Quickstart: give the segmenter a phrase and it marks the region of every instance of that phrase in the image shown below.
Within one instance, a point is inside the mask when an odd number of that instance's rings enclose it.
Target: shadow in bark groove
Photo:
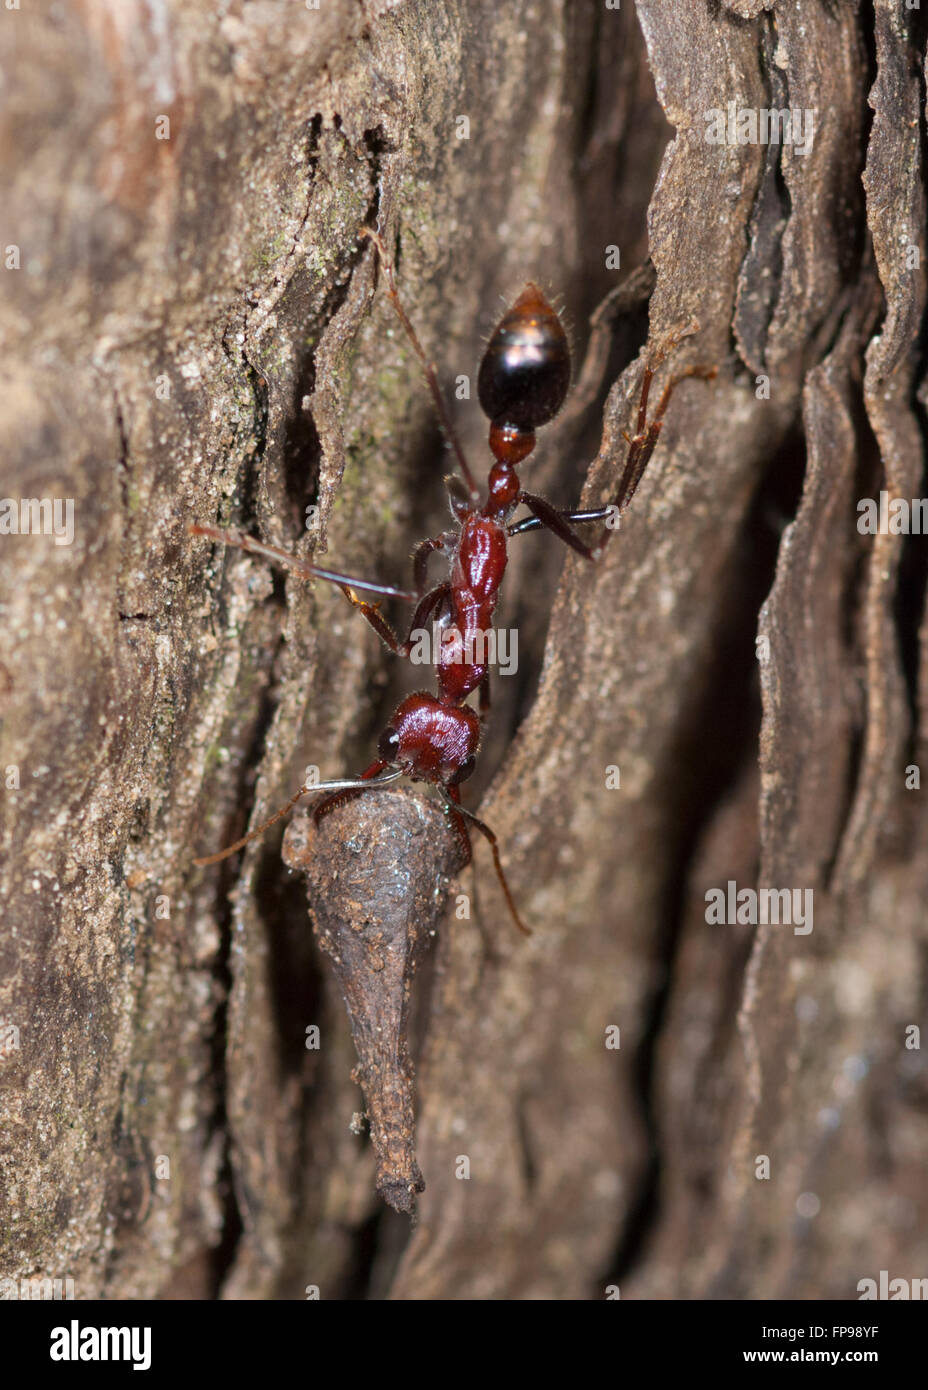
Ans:
[[[921,537],[911,535],[905,538],[899,572],[895,614],[899,632],[901,662],[909,704],[912,725],[906,758],[913,762],[919,738],[919,674],[920,650],[919,628],[924,616],[928,589],[928,548]],[[923,316],[917,343],[911,407],[923,441],[923,459],[928,457],[928,414],[926,410],[928,361],[928,317]],[[906,15],[912,37],[912,45],[919,57],[920,110],[925,111],[928,100],[928,85],[925,78],[925,62],[928,55],[928,12],[912,11]],[[922,183],[928,168],[928,128],[923,120],[919,125]],[[925,491],[926,469],[923,465],[921,488]]]
[[[227,1106],[228,1079],[226,1061],[228,1011],[233,982],[230,959],[232,936],[232,912],[229,895],[234,876],[229,864],[220,866],[216,898],[216,920],[220,935],[220,947],[213,970],[213,976],[220,993],[214,1017],[211,1041],[211,1075],[214,1079],[216,1100],[210,1131],[223,1135],[223,1153],[216,1180],[216,1191],[222,1211],[221,1240],[209,1253],[210,1298],[220,1297],[223,1284],[234,1263],[244,1226],[236,1195]]]
[[[727,611],[720,611],[713,639],[714,657],[706,666],[703,686],[689,709],[687,720],[670,744],[664,771],[668,805],[675,805],[676,824],[669,827],[666,859],[674,866],[668,876],[656,956],[664,966],[661,982],[654,994],[635,1061],[638,1096],[650,1148],[639,1195],[616,1247],[610,1270],[598,1284],[620,1283],[643,1255],[658,1215],[662,1156],[655,1096],[657,1050],[674,979],[675,959],[688,896],[692,864],[705,831],[736,784],[746,764],[755,760],[761,713],[755,646],[759,610],[773,583],[783,519],[796,515],[805,467],[805,443],[797,426],[772,458],[745,522],[744,534],[732,558],[730,579],[723,589],[733,600]],[[749,954],[745,949],[738,973],[739,980]]]
[[[222,1211],[221,1240],[210,1252],[209,1271],[212,1298],[220,1297],[224,1282],[234,1267],[244,1226],[235,1185],[235,1169],[232,1159],[227,1100],[229,1082],[227,1060],[229,1006],[233,988],[231,957],[233,928],[230,895],[238,873],[239,858],[235,856],[219,864],[216,886],[216,922],[221,940],[212,974],[219,993],[211,1035],[212,1076],[215,1082],[216,1103],[209,1132],[223,1135],[223,1154],[217,1176],[216,1189]],[[229,843],[243,833],[250,812],[242,809],[253,804],[253,787],[246,789],[260,758],[274,715],[274,702],[265,690],[248,754],[241,762],[235,823],[224,843]]]
[[[344,263],[344,268],[330,290],[317,316],[318,330],[315,340],[308,347],[294,376],[288,415],[282,438],[281,461],[284,487],[296,536],[300,536],[307,526],[307,508],[318,503],[318,488],[322,457],[319,435],[311,412],[303,408],[303,399],[312,396],[317,384],[316,346],[318,337],[335,318],[347,299],[355,271],[368,251],[367,243],[359,239]],[[394,150],[381,126],[364,131],[364,144],[370,156],[370,202],[363,220],[363,225],[376,226],[379,214],[383,155]],[[323,122],[318,113],[310,123],[307,159],[310,169],[315,171]],[[306,271],[296,271],[281,297],[282,304],[288,294],[300,294],[305,285]]]

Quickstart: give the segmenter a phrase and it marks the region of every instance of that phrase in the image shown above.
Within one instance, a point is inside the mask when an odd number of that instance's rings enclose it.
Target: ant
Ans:
[[[315,823],[341,802],[403,776],[436,786],[460,842],[465,866],[473,859],[468,822],[489,841],[501,887],[516,927],[528,936],[505,877],[496,836],[486,823],[461,804],[460,785],[474,772],[482,724],[490,709],[489,665],[473,655],[490,630],[507,561],[508,539],[544,527],[590,562],[598,560],[633,497],[659,437],[665,412],[677,383],[689,377],[712,379],[717,369],[697,365],[685,367],[668,381],[649,420],[647,403],[654,375],[669,350],[699,327],[695,322],[664,342],[644,367],[635,435],[625,434],[628,449],[614,504],[589,510],[561,512],[545,499],[522,489],[517,470],[536,447],[536,430],[551,421],[564,403],[572,375],[569,345],[561,319],[535,283],[529,281],[492,332],[480,365],[477,386],[480,405],[490,422],[489,445],[493,458],[484,499],[450,420],[435,372],[403,307],[388,252],[379,233],[365,226],[360,233],[374,243],[385,275],[386,292],[421,365],[442,427],[461,473],[445,479],[455,528],[419,542],[413,553],[414,591],[366,581],[303,561],[246,535],[205,525],[191,525],[188,531],[266,558],[308,579],[320,578],[336,584],[393,653],[408,658],[415,634],[432,621],[443,631],[436,664],[437,694],[419,691],[401,701],[378,741],[378,756],[358,777],[305,785],[269,820],[220,852],[193,862],[202,867],[231,855],[283,817],[305,794],[327,792],[314,811]],[[355,589],[416,603],[407,638],[401,641],[375,605],[359,597]],[[448,560],[448,578],[428,589],[426,565],[435,551]],[[572,530],[572,524],[605,523],[598,540],[589,546]],[[529,515],[513,522],[517,507],[526,506]],[[477,691],[478,713],[466,700]]]

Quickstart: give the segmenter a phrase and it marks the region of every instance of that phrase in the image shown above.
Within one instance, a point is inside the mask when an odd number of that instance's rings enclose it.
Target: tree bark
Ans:
[[[856,1298],[861,1277],[925,1270],[926,1071],[912,1031],[925,1023],[927,836],[919,779],[928,724],[927,561],[918,535],[860,534],[857,501],[923,487],[925,20],[892,0],[638,0],[637,5],[325,0],[318,10],[273,5],[90,0],[5,16],[3,402],[7,532],[0,535],[4,929],[0,938],[0,1279],[8,1297],[31,1277],[72,1278],[78,1297],[323,1298],[471,1299],[641,1297]],[[681,384],[634,506],[596,569],[544,534],[514,538],[498,623],[519,630],[518,675],[498,680],[471,804],[493,826],[531,941],[514,932],[482,841],[454,891],[471,916],[448,913],[412,987],[417,1162],[425,1181],[415,1223],[381,1205],[371,1144],[351,1115],[364,1108],[341,990],[311,932],[303,882],[281,863],[282,825],[212,870],[191,864],[269,817],[316,765],[325,778],[359,773],[400,694],[429,680],[388,655],[339,594],[187,535],[191,522],[233,526],[357,575],[406,584],[411,544],[448,526],[442,479],[450,467],[417,363],[394,319],[363,226],[377,226],[396,255],[399,287],[481,477],[487,427],[472,390],[482,337],[527,278],[559,293],[572,327],[577,386],[522,480],[561,506],[607,502],[615,489],[650,341],[699,320],[672,362],[718,365],[717,380]],[[707,920],[707,894],[728,886],[812,892],[813,928]],[[809,145],[709,140],[709,112],[811,111]],[[9,531],[22,499],[74,501],[73,544]],[[333,906],[318,875],[310,902],[320,937]],[[433,818],[435,882],[454,869]]]

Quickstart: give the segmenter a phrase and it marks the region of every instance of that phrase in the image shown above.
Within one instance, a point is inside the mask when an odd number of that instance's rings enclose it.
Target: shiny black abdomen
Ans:
[[[478,395],[483,412],[496,424],[513,426],[522,431],[532,431],[549,421],[558,412],[567,394],[571,372],[570,353],[566,335],[557,314],[537,286],[530,282],[498,324],[487,346],[478,374]]]

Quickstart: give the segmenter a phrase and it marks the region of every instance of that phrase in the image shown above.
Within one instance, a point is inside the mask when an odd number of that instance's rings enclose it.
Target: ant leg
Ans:
[[[439,612],[451,592],[450,582],[444,581],[423,596],[413,615],[407,635],[399,650],[399,654],[403,656],[409,656],[411,650],[413,633],[426,627],[430,619]]]
[[[449,802],[445,807],[449,822],[458,840],[462,853],[461,869],[467,868],[472,862],[473,858],[472,844],[464,818],[459,809]]]
[[[497,837],[487,824],[460,804],[460,789],[456,787],[445,788],[439,785],[439,790],[445,799],[450,817],[454,823],[464,816],[477,827],[491,845],[496,873],[514,923],[521,933],[528,936],[532,934],[531,929],[524,924],[519,914],[506,879],[502,864]],[[466,824],[462,822],[457,829],[459,835],[466,836],[469,844]]]
[[[427,578],[427,564],[432,553],[444,549],[449,541],[457,540],[458,532],[449,530],[434,538],[428,538],[418,543],[413,552],[414,585],[418,594],[425,593]]]
[[[438,537],[424,540],[417,545],[414,552],[414,580],[417,593],[421,595],[410,624],[407,636],[402,643],[393,629],[382,616],[377,605],[367,603],[352,592],[349,586],[342,586],[342,592],[376,632],[391,652],[404,658],[410,654],[412,633],[425,627],[433,613],[450,591],[450,586],[446,581],[425,592],[427,562],[430,554],[442,548],[447,537],[456,536],[457,532],[447,532]]]
[[[527,506],[532,514],[532,518],[537,525],[548,529],[562,541],[588,560],[593,559],[591,550],[572,530],[563,514],[544,498],[520,490],[517,501]],[[507,527],[507,534],[514,535],[531,528],[518,524]],[[603,515],[607,514],[604,508]]]
[[[313,813],[314,824],[318,825],[320,820],[337,806],[350,801],[363,794],[365,788],[356,786],[331,793],[315,806]],[[367,781],[377,777],[390,764],[378,759],[360,774],[359,781]]]
[[[453,514],[461,525],[473,511],[473,499],[462,479],[455,474],[447,474],[444,480],[450,506]],[[449,533],[453,536],[458,533]]]
[[[490,713],[491,703],[491,696],[490,673],[488,668],[478,685],[478,711],[481,722],[484,722]]]
[[[387,282],[387,292],[399,320],[422,367],[429,390],[433,398],[443,431],[454,453],[463,477],[474,501],[479,501],[481,494],[450,419],[439,385],[435,368],[427,357],[413,326],[402,305],[396,286],[392,264],[383,239],[376,230],[365,226],[360,228],[359,235],[370,239],[377,249]]]
[[[302,560],[277,547],[263,543],[248,535],[211,526],[196,524],[188,526],[188,534],[203,536],[221,543],[270,560],[293,571],[301,577],[308,580],[319,578],[336,584],[343,588],[347,585],[370,592],[415,602],[420,595],[393,586],[359,579],[334,570],[323,568]]]
[[[361,581],[346,575],[301,561],[276,547],[264,544],[247,535],[209,526],[191,525],[188,529],[190,534],[201,535],[252,554],[258,555],[290,569],[305,579],[321,578],[337,585],[348,600],[362,615],[392,652],[399,655],[408,655],[408,644],[401,644],[392,628],[380,613],[378,607],[361,599],[353,592],[355,588],[420,602],[411,626],[413,629],[422,625],[428,618],[419,616],[422,605],[419,592],[413,593],[388,585]],[[424,542],[422,544],[438,548],[438,543]]]
[[[614,503],[609,506],[587,510],[563,511],[554,508],[545,499],[522,492],[518,500],[527,506],[533,515],[507,526],[507,535],[513,536],[544,527],[587,559],[594,560],[600,556],[623,514],[628,508],[658,441],[664,417],[675,387],[688,378],[713,379],[717,373],[717,368],[696,364],[673,375],[664,388],[649,422],[648,415],[649,396],[655,373],[667,354],[675,348],[681,339],[696,331],[699,325],[694,320],[682,330],[667,338],[652,354],[643,372],[634,437],[625,433],[628,449]],[[570,523],[588,524],[597,521],[607,522],[595,546],[589,547],[572,532]]]
[[[368,789],[364,787],[359,788],[356,779],[340,779],[329,782],[303,785],[288,801],[285,805],[266,821],[221,851],[209,856],[196,858],[192,861],[198,868],[214,864],[228,857],[262,834],[285,815],[302,797],[315,791],[338,788],[337,796],[350,796],[353,791]],[[365,779],[375,776],[389,766],[385,761],[371,766],[361,777]],[[393,782],[403,775],[401,769],[395,769],[378,778],[383,783]],[[331,795],[323,802],[334,799]]]
[[[394,630],[381,614],[377,606],[368,603],[357,596],[348,585],[340,585],[342,592],[354,608],[358,610],[392,653],[399,655],[404,655],[398,638]]]
[[[594,509],[573,511],[557,509],[556,514],[565,522],[577,524],[581,524],[604,520],[610,515],[610,510],[608,506]],[[507,527],[507,535],[511,537],[520,534],[539,529],[544,529],[545,523],[540,520],[538,516],[532,515],[512,524]]]
[[[393,654],[403,657],[409,657],[412,647],[412,634],[425,628],[433,612],[437,609],[450,591],[450,583],[444,582],[423,595],[414,612],[406,638],[401,642],[394,630],[381,614],[378,607],[367,603],[345,586],[342,590],[348,600],[361,614]]]
[[[591,555],[594,560],[601,556],[610,538],[618,528],[617,522],[621,519],[631,502],[660,436],[664,416],[675,388],[683,381],[690,378],[710,380],[716,376],[718,368],[697,364],[682,370],[670,378],[663,390],[649,423],[647,419],[647,398],[654,372],[653,366],[646,367],[643,381],[636,434],[629,441],[629,446],[615,501],[608,510],[611,518],[615,518],[611,525],[607,522],[598,542],[592,547]],[[664,357],[662,351],[656,361]]]

